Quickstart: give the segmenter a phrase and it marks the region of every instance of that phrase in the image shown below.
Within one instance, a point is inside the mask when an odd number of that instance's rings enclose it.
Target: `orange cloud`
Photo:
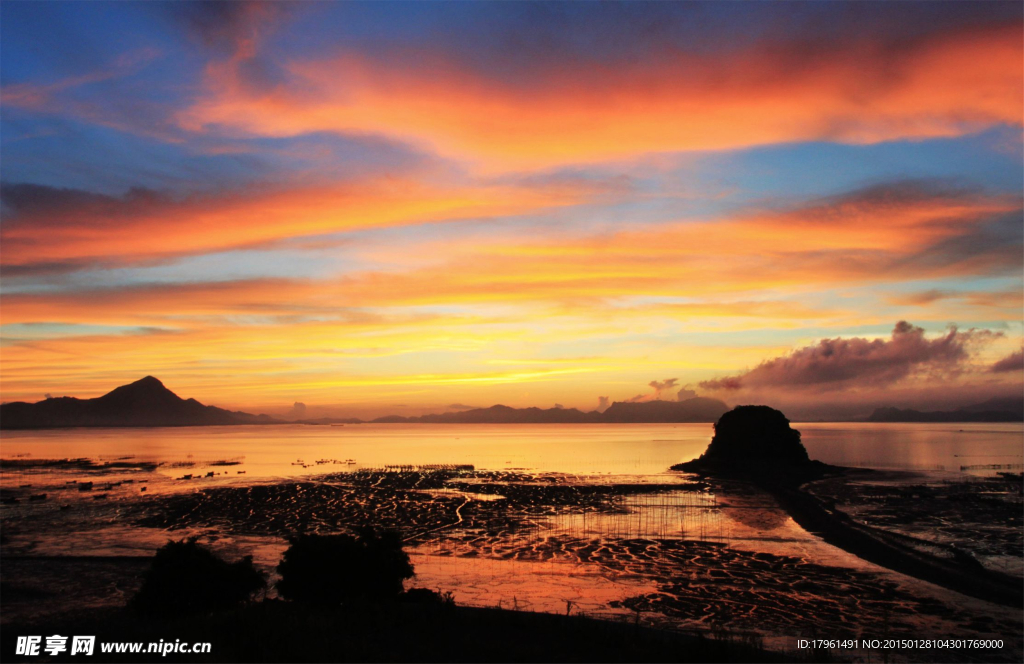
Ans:
[[[269,279],[223,282],[140,286],[82,292],[6,294],[3,299],[4,323],[57,322],[187,326],[190,320],[244,316],[299,318],[303,316],[350,317],[353,313],[414,306],[474,304],[501,308],[530,307],[583,316],[660,315],[676,318],[730,318],[819,319],[827,312],[802,301],[802,295],[837,286],[974,274],[991,275],[1019,269],[1020,257],[1008,233],[1019,232],[1020,200],[957,190],[941,190],[919,183],[903,183],[861,191],[783,211],[751,213],[720,221],[678,222],[611,234],[529,241],[504,237],[446,242],[441,252],[421,245],[412,267],[385,272],[363,272],[319,280]],[[675,299],[640,305],[627,299],[638,297]],[[969,304],[985,307],[985,298],[972,297]],[[990,306],[1005,306],[1004,298]]]
[[[528,240],[498,236],[446,242],[443,252],[427,244],[404,270],[400,254],[391,272],[360,272],[315,280],[281,279],[141,285],[100,290],[3,293],[4,352],[0,358],[4,398],[31,398],[45,392],[99,392],[148,372],[190,387],[190,394],[222,405],[325,400],[393,400],[397,390],[441,388],[451,401],[468,399],[487,385],[494,400],[529,406],[535,400],[510,386],[543,382],[560,402],[576,371],[594,372],[593,390],[622,396],[620,380],[631,372],[671,369],[683,381],[693,382],[724,366],[763,359],[765,347],[726,347],[689,352],[676,334],[664,335],[665,328],[703,331],[871,324],[878,315],[844,312],[841,303],[815,299],[837,288],[954,275],[1019,274],[1020,200],[974,192],[938,189],[919,183],[899,183],[773,212],[751,211],[728,219],[670,223],[615,233]],[[536,348],[562,344],[571,338],[575,355],[585,349],[601,356],[577,365],[525,362],[496,372],[494,360],[523,357]],[[50,339],[14,325],[34,322],[155,328],[140,334],[87,334],[71,328]],[[973,292],[964,300],[982,314],[1020,299],[1016,290],[1004,296]],[[448,374],[437,369],[438,354],[459,359]]]
[[[696,221],[652,226],[639,230],[571,239],[450,247],[449,262],[408,272],[367,274],[344,281],[343,300],[368,303],[375,296],[391,303],[419,304],[545,301],[588,303],[631,296],[691,298],[746,298],[780,288],[796,294],[836,285],[973,274],[993,274],[1019,269],[1020,257],[1010,236],[1019,226],[1020,200],[958,191],[940,191],[913,182],[861,191],[782,212],[746,214],[720,221]]]
[[[190,319],[238,316],[298,315],[313,304],[318,292],[312,283],[277,279],[257,279],[246,281],[210,282],[188,284],[149,285],[52,293],[21,293],[3,294],[3,324],[57,322],[65,324],[95,324],[137,326],[173,325],[177,327],[188,327]]]
[[[481,74],[435,53],[404,54],[401,66],[346,53],[330,59],[282,62],[289,79],[271,86],[254,86],[242,74],[248,51],[208,66],[205,95],[176,117],[180,127],[196,132],[221,127],[267,136],[291,136],[311,132],[378,133],[424,145],[442,154],[472,161],[492,172],[629,158],[651,152],[730,149],[792,141],[819,140],[865,143],[896,139],[954,136],[1002,123],[1020,126],[1024,109],[1024,71],[1020,23],[936,34],[893,50],[865,41],[847,49],[810,48],[789,44],[764,44],[742,51],[710,57],[676,51],[653,63],[579,67],[567,62],[551,62],[524,84],[514,84]]]
[[[432,185],[408,179],[386,179],[315,188],[276,191],[252,191],[174,200],[149,192],[132,191],[122,199],[32,185],[5,185],[3,202],[14,210],[0,230],[3,247],[3,268],[10,272],[55,266],[109,262],[128,263],[255,246],[297,237],[420,223],[518,214],[582,202],[596,194],[592,187],[560,183],[549,186],[524,187],[500,185]]]

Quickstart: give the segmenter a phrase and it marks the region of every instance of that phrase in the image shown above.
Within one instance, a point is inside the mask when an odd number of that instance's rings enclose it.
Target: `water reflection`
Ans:
[[[79,429],[36,431],[12,431],[3,433],[3,457],[121,459],[162,463],[159,472],[176,478],[190,472],[185,465],[203,473],[215,471],[264,477],[293,477],[326,472],[314,459],[354,460],[353,467],[382,467],[389,464],[469,464],[486,469],[525,468],[542,472],[643,475],[660,473],[673,464],[694,458],[703,452],[712,434],[711,424],[577,425],[404,425],[399,424],[336,427],[295,425],[134,429]],[[961,465],[1022,462],[1021,444],[1024,428],[1019,424],[971,424],[797,423],[811,456],[829,463],[867,467],[958,471]],[[240,465],[218,468],[213,463],[237,461]]]
[[[797,426],[812,457],[837,465],[908,470],[960,471],[961,466],[1000,464],[1021,464],[1024,426],[1014,423],[997,424],[889,423],[802,423]],[[983,474],[986,469],[978,468]]]

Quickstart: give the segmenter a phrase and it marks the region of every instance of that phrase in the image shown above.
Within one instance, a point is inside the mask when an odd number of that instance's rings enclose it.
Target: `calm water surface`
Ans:
[[[123,457],[199,467],[218,460],[241,461],[232,471],[244,470],[247,476],[276,477],[305,475],[345,469],[342,465],[316,461],[355,461],[351,468],[406,464],[471,464],[480,469],[526,468],[543,472],[641,475],[664,472],[670,465],[697,457],[706,447],[713,432],[710,424],[508,425],[369,425],[313,426],[296,425],[127,429],[80,429],[5,432],[0,440],[0,456],[10,457],[115,459]],[[1024,428],[1021,424],[946,424],[796,423],[811,457],[833,464],[890,469],[960,471],[964,467],[1021,465]],[[159,471],[169,475],[182,472],[179,467],[163,466]],[[994,472],[991,468],[966,468],[970,472]]]

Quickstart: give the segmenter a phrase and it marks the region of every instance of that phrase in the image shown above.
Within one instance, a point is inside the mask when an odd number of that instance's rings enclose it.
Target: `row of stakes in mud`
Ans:
[[[186,474],[181,477],[175,479],[184,480],[191,480],[196,479],[211,478],[217,475],[230,475],[230,473],[226,471],[218,473],[214,471],[208,471],[205,475],[195,474]],[[245,474],[247,471],[241,470],[236,472],[236,474]]]
[[[632,496],[626,499],[623,505],[624,511],[596,515],[586,511],[558,516],[547,528],[534,532],[539,537],[571,540],[612,539],[693,539],[701,541],[728,539],[729,532],[714,496],[694,491],[681,491],[668,494],[644,494]]]
[[[342,460],[332,459],[320,459],[311,464],[307,463],[303,459],[299,459],[292,463],[293,466],[300,466],[304,468],[307,468],[320,465],[345,465],[349,466],[358,464],[355,460],[351,459]]]
[[[393,473],[414,472],[445,471],[454,471],[471,472],[475,470],[475,466],[471,464],[389,464],[378,467],[366,467],[362,470],[373,472],[389,472]],[[319,465],[344,465],[349,467],[358,465],[357,461],[351,458],[346,460],[328,459],[320,459],[312,463],[307,463],[300,458],[290,465],[307,468]]]
[[[96,483],[92,481],[69,480],[65,484],[69,486],[75,486],[79,492],[91,492],[96,487]],[[101,491],[110,491],[117,487],[135,483],[134,479],[126,479],[115,482],[106,483],[99,487]],[[48,498],[48,493],[41,493],[39,494],[30,494],[28,498],[28,502],[45,502]],[[16,497],[8,497],[3,499],[2,504],[17,504],[21,501]],[[92,495],[93,500],[108,500],[109,494],[105,493]],[[65,511],[70,509],[70,505],[64,504],[59,506],[60,511]],[[142,482],[140,482],[140,492],[147,492],[147,486]],[[24,489],[32,488],[32,484],[23,484],[18,487]]]
[[[366,470],[385,472],[414,472],[437,471],[474,471],[475,467],[470,464],[391,464],[376,468],[367,468]],[[299,459],[290,465],[307,468],[319,465],[338,465],[353,466],[358,465],[356,460],[350,458],[345,460],[331,459],[320,459],[311,464]]]
[[[235,466],[240,464],[245,460],[245,456],[228,459],[221,459],[213,461],[195,461],[192,455],[188,455],[188,460],[184,462],[176,462],[170,465],[179,467],[184,466],[188,467],[196,465],[217,466]],[[230,475],[230,472],[226,471],[219,472],[213,471],[209,471],[204,474],[187,474],[175,479],[182,480],[188,480],[210,478],[220,475]],[[235,474],[246,474],[245,470],[238,470]]]

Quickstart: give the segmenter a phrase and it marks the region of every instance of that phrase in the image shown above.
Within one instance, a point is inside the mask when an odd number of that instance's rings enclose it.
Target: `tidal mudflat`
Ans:
[[[36,464],[26,461],[4,467],[4,497],[18,499],[2,506],[5,621],[123,603],[137,586],[143,558],[169,539],[193,535],[228,555],[253,555],[258,566],[271,573],[290,536],[300,532],[333,533],[368,525],[400,531],[417,569],[414,585],[453,592],[459,604],[587,615],[650,624],[687,632],[725,630],[758,635],[770,646],[793,649],[796,638],[922,638],[922,634],[1004,640],[1001,651],[915,651],[908,656],[925,661],[1019,661],[1021,654],[1020,610],[972,599],[866,562],[805,532],[764,492],[740,482],[705,482],[685,473],[571,474],[520,469],[478,470],[463,466],[444,466],[340,469],[336,464],[320,464],[321,472],[298,478],[248,478],[229,465],[167,470],[121,458],[114,467],[107,461]],[[833,492],[837,501],[850,500],[848,487],[835,483],[815,490]],[[1012,540],[1000,551],[1013,555]],[[846,658],[871,655],[848,651]],[[45,492],[45,500],[28,500]]]
[[[874,472],[857,478],[836,478],[813,483],[809,488],[812,493],[829,499],[841,510],[863,524],[908,536],[905,541],[933,555],[944,557],[973,557],[983,566],[1018,576],[1024,575],[1024,506],[1020,474],[1007,471],[987,476],[974,476],[949,473],[927,473],[900,471]]]

